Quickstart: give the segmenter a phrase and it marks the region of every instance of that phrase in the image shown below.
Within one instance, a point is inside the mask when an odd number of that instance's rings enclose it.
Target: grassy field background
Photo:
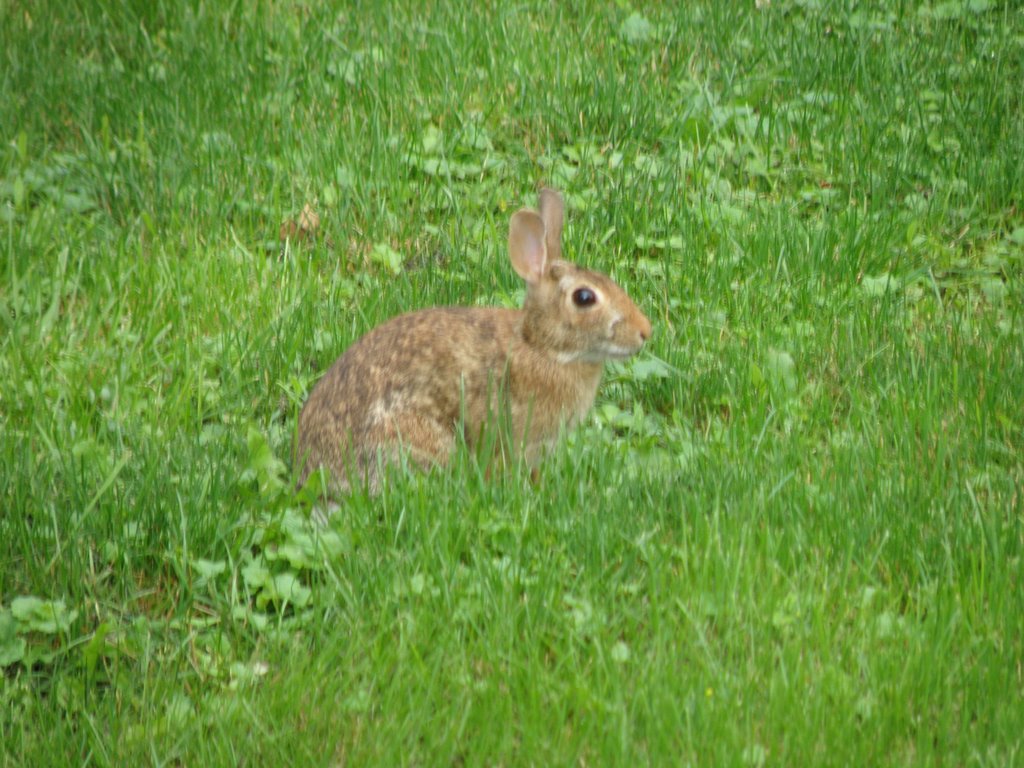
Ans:
[[[1018,3],[958,0],[928,4],[835,2],[546,3],[70,2],[0,2],[0,762],[9,765],[1022,765],[1024,754],[1024,15]],[[616,276],[654,321],[655,337],[640,359],[609,371],[592,418],[548,459],[535,486],[514,475],[490,483],[466,454],[448,471],[395,477],[378,499],[354,495],[324,530],[308,526],[309,497],[292,493],[291,447],[299,407],[317,378],[354,338],[398,311],[440,304],[515,305],[520,291],[505,250],[509,216],[547,183],[566,192],[568,257]]]

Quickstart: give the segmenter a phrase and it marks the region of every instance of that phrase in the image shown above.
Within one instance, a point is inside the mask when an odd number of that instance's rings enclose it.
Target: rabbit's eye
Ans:
[[[596,303],[597,297],[593,290],[586,288],[579,288],[573,292],[572,297],[573,303],[578,307],[588,307]]]

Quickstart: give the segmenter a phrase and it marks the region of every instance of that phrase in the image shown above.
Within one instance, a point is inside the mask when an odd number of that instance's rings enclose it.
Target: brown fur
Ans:
[[[513,216],[509,239],[512,264],[528,285],[523,309],[433,308],[404,314],[380,325],[358,340],[336,361],[313,390],[300,415],[297,456],[302,465],[302,483],[318,466],[329,468],[335,489],[346,490],[351,482],[366,481],[371,491],[379,489],[379,462],[395,462],[403,450],[418,465],[445,464],[457,443],[456,430],[461,424],[467,444],[476,448],[496,423],[505,423],[499,452],[522,452],[532,464],[563,427],[575,425],[591,408],[606,359],[626,357],[638,351],[651,333],[650,323],[619,286],[605,276],[559,260],[563,205],[558,194],[546,189],[541,194],[541,214],[524,209]],[[595,305],[581,309],[572,302],[572,293],[584,286],[600,297]]]

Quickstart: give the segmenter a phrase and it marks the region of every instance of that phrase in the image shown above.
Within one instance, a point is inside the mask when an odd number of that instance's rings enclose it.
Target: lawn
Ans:
[[[1024,9],[996,0],[868,3],[801,0],[683,2],[365,3],[0,0],[0,765],[125,765],[1024,765]],[[545,459],[535,480],[515,471],[490,477],[465,448],[445,470],[393,473],[377,498],[355,491],[324,527],[310,521],[315,489],[295,492],[291,453],[300,406],[322,372],[359,335],[400,311],[438,305],[517,306],[522,291],[506,255],[509,217],[548,184],[567,197],[566,256],[615,276],[652,320],[655,335],[639,358],[609,368],[592,415]]]

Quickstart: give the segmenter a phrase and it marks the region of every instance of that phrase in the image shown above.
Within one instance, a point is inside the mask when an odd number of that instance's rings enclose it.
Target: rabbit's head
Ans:
[[[562,364],[576,362],[598,364],[608,360],[623,360],[637,353],[651,334],[651,324],[626,293],[606,275],[581,268],[561,258],[561,240],[564,206],[561,196],[553,190],[543,189],[540,195],[540,211],[520,210],[510,220],[509,253],[514,268],[527,285],[524,307],[523,338],[535,349],[549,352]]]

